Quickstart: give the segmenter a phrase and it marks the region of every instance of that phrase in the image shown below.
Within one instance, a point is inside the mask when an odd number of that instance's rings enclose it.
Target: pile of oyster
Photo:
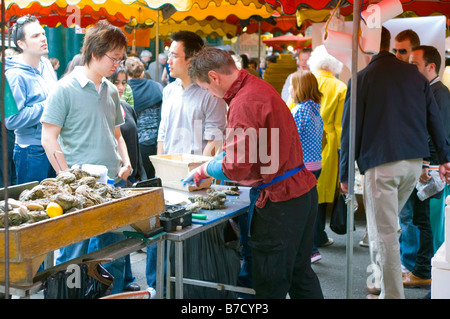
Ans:
[[[129,196],[133,193],[119,187],[112,188],[103,183],[97,182],[100,176],[94,175],[80,169],[70,169],[59,173],[56,178],[49,178],[44,180],[38,185],[30,189],[24,190],[20,195],[18,200],[12,199],[8,199],[8,226],[15,226],[32,223],[49,218],[46,212],[47,205],[51,202],[56,202],[63,208],[63,212],[67,213],[82,209],[123,197]],[[5,200],[0,201],[0,228],[4,228],[5,222]]]
[[[217,191],[210,189],[208,189],[206,195],[196,195],[188,197],[192,204],[188,205],[186,209],[190,211],[196,211],[200,209],[212,210],[217,209],[222,209],[225,203],[227,194],[225,192]]]

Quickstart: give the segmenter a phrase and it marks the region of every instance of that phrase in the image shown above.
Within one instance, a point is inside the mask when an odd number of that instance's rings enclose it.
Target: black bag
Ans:
[[[82,264],[75,264],[73,269],[60,271],[48,277],[43,281],[44,295],[44,299],[95,299],[103,297],[110,294],[112,290],[112,286],[114,278],[100,263],[106,260],[83,260]],[[80,276],[76,278],[75,276]]]
[[[341,235],[346,234],[347,226],[347,204],[345,200],[345,195],[340,193],[335,199],[332,210],[330,220],[330,229],[337,234]]]

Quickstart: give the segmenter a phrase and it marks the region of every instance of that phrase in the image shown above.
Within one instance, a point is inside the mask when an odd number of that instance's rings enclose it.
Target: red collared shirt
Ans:
[[[222,164],[223,173],[229,178],[245,186],[257,186],[263,183],[268,183],[275,177],[303,164],[303,155],[300,141],[295,122],[288,108],[278,93],[269,83],[249,74],[246,70],[241,70],[237,79],[227,91],[223,98],[228,104],[226,139],[224,143],[225,157]],[[314,174],[304,169],[292,176],[269,186],[263,189],[256,203],[257,207],[264,207],[267,201],[279,202],[298,197],[306,193],[317,184]]]

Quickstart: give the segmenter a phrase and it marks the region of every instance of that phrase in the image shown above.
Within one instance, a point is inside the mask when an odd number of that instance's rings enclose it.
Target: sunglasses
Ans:
[[[21,17],[20,18],[16,20],[16,24],[18,25],[22,25],[26,23],[31,21],[32,20],[32,16],[27,16],[29,15]]]
[[[397,52],[402,55],[404,55],[408,52],[407,51],[406,49],[398,49],[398,50],[394,48],[393,51],[394,54],[397,54]]]

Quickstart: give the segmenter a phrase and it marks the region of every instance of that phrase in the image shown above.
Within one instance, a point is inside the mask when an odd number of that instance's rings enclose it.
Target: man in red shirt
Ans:
[[[199,168],[194,177],[196,184],[209,175],[221,180],[233,180],[244,186],[251,186],[251,206],[249,210],[249,244],[252,248],[252,273],[256,298],[285,298],[288,292],[291,298],[324,298],[319,281],[311,266],[310,257],[313,244],[313,232],[317,209],[317,200],[316,180],[313,174],[304,168],[302,150],[295,122],[289,110],[275,89],[266,82],[249,74],[244,70],[238,70],[231,56],[223,50],[205,47],[191,59],[189,72],[191,77],[199,86],[228,103],[227,126],[223,153]]]

